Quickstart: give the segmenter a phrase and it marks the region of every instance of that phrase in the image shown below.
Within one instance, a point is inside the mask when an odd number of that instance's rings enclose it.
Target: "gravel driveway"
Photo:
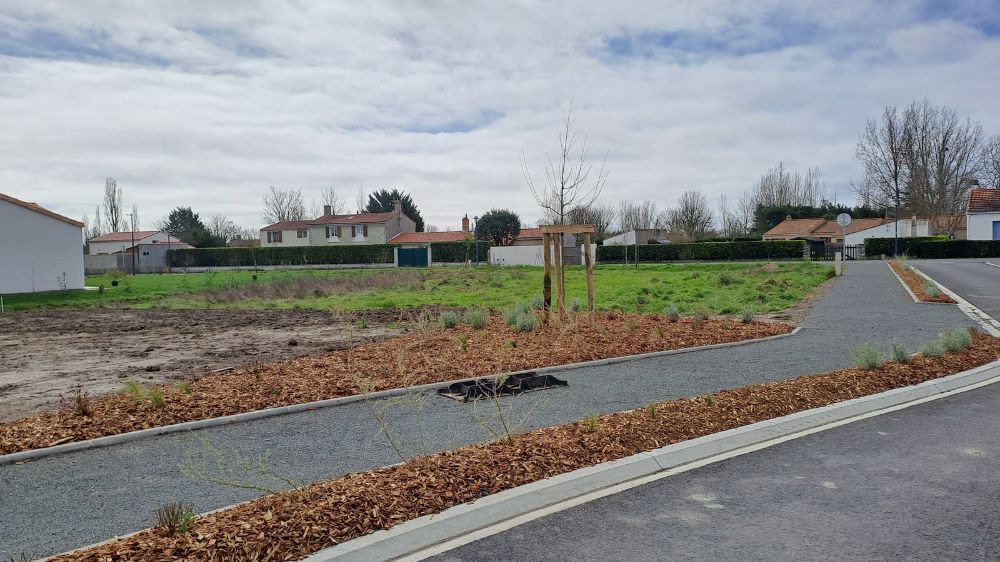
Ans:
[[[99,449],[55,456],[23,464],[0,467],[0,503],[7,508],[0,532],[0,557],[24,552],[32,556],[49,555],[151,526],[157,506],[174,500],[189,503],[200,513],[250,499],[259,494],[182,476],[179,465],[201,465],[210,460],[200,439],[208,440],[230,458],[237,453],[245,459],[268,458],[268,468],[301,483],[394,463],[400,460],[380,437],[368,403],[356,403],[344,406],[208,429],[192,434],[176,434]],[[835,283],[811,311],[798,335],[773,341],[563,372],[569,386],[504,400],[512,419],[529,416],[521,428],[541,427],[580,419],[588,415],[634,408],[653,402],[850,366],[852,346],[867,340],[887,346],[894,338],[913,348],[943,330],[973,324],[956,306],[914,304],[883,262],[848,263],[846,275]],[[409,450],[431,452],[489,439],[483,426],[491,421],[484,408],[428,396],[418,406],[424,408],[419,416],[411,413],[412,402],[388,407],[387,422],[396,436]],[[233,478],[268,482],[266,478],[251,474],[229,474]]]

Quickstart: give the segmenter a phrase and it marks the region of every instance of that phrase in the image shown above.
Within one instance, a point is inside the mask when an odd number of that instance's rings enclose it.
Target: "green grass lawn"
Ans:
[[[150,275],[124,278],[118,287],[111,287],[109,277],[88,277],[88,286],[105,285],[105,291],[58,292],[4,297],[8,310],[56,306],[80,307],[114,305],[138,308],[158,307],[173,308],[308,309],[359,310],[409,307],[430,304],[464,307],[491,307],[499,310],[541,295],[543,269],[534,267],[442,267],[416,270],[323,270],[259,272],[255,281],[251,272],[225,272],[194,274]],[[832,267],[827,264],[796,262],[779,264],[777,271],[765,271],[760,263],[693,264],[655,264],[639,266],[608,265],[595,268],[596,307],[632,311],[660,312],[673,305],[684,315],[703,308],[715,314],[733,314],[749,308],[755,312],[771,312],[789,308],[829,277]],[[586,301],[585,270],[581,267],[569,267],[566,273],[566,300]],[[293,288],[288,297],[254,296],[255,291],[268,289],[262,285],[276,282]],[[367,288],[367,276],[397,276],[377,288]],[[347,289],[330,284],[350,276],[359,282]],[[231,287],[247,288],[235,296],[225,293]]]

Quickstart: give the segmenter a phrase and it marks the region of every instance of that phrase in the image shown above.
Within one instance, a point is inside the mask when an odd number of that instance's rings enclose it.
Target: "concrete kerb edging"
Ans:
[[[319,409],[340,406],[364,400],[375,400],[441,389],[456,383],[490,376],[484,375],[407,387],[266,409],[220,417],[174,424],[36,449],[0,455],[0,466],[37,459],[49,456],[115,445],[161,435],[203,429]],[[802,327],[797,327],[788,333],[747,340],[609,358],[508,373],[512,375],[527,373],[550,373],[672,355],[722,348],[740,346],[793,336],[800,331]]]
[[[473,502],[453,507],[438,514],[417,518],[315,553],[305,560],[313,562],[336,560],[390,560],[418,552],[455,538],[588,494],[725,453],[776,440],[787,440],[796,434],[835,424],[849,423],[853,418],[868,417],[888,408],[896,409],[919,402],[1000,382],[1000,360],[971,370],[915,385],[846,401],[761,422],[690,440],[592,467],[585,468],[501,492]]]
[[[976,322],[988,333],[996,337],[1000,337],[1000,321],[998,321],[950,289],[936,281],[932,278],[915,267],[911,267],[913,271],[938,287],[944,293],[953,299],[956,303],[960,310]]]
[[[899,274],[893,269],[888,262],[887,266],[903,287],[915,303],[933,305],[951,305],[954,303],[950,303],[927,301],[921,301],[909,287]],[[910,268],[919,274],[921,273],[911,266]]]

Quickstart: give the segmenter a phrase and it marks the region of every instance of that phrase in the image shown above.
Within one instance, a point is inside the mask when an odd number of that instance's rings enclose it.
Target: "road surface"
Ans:
[[[945,260],[921,260],[912,262],[918,269],[939,283],[952,290],[996,320],[1000,320],[1000,257],[989,259]]]

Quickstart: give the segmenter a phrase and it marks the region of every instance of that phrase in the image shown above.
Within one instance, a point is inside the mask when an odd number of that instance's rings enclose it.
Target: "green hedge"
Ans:
[[[887,256],[893,256],[894,239],[886,237],[878,237],[874,238],[867,238],[864,243],[865,247],[865,256],[872,258],[876,258],[883,254]],[[899,238],[899,250],[900,254],[910,254],[908,250],[911,244],[916,243],[936,241],[944,241],[948,240],[947,236],[930,236],[928,237],[919,237]]]
[[[762,236],[746,236],[742,237],[729,238],[721,237],[709,238],[698,240],[693,241],[693,243],[723,242],[732,242],[755,241],[763,241]]]
[[[909,239],[900,239],[900,253],[912,258],[985,258],[1000,257],[1000,241],[976,240],[952,240],[932,238],[911,238]],[[880,249],[872,254],[868,242],[874,239],[867,239],[866,244],[866,255],[870,257],[876,257],[881,254],[892,256],[892,239],[876,239],[880,241],[870,246]],[[880,251],[883,246],[881,240],[889,240],[888,251]],[[904,247],[904,240],[908,243]]]
[[[737,260],[772,259],[802,259],[805,252],[805,242],[801,240],[780,240],[770,241],[678,243],[638,246],[638,258],[640,262],[657,262],[695,260],[728,261]],[[628,261],[635,260],[636,246],[599,246],[597,250],[597,261],[604,263],[621,263],[625,261],[625,252],[628,252]]]
[[[475,241],[442,242],[435,242],[430,244],[431,248],[432,261],[436,263],[465,263],[466,261],[475,262],[478,250],[478,262],[483,263],[489,261],[489,249],[492,244],[491,242],[479,240]]]
[[[394,260],[393,245],[356,245],[354,246],[322,246],[247,248],[202,248],[169,250],[168,259],[172,267],[249,266],[280,265],[339,264],[392,264]]]

